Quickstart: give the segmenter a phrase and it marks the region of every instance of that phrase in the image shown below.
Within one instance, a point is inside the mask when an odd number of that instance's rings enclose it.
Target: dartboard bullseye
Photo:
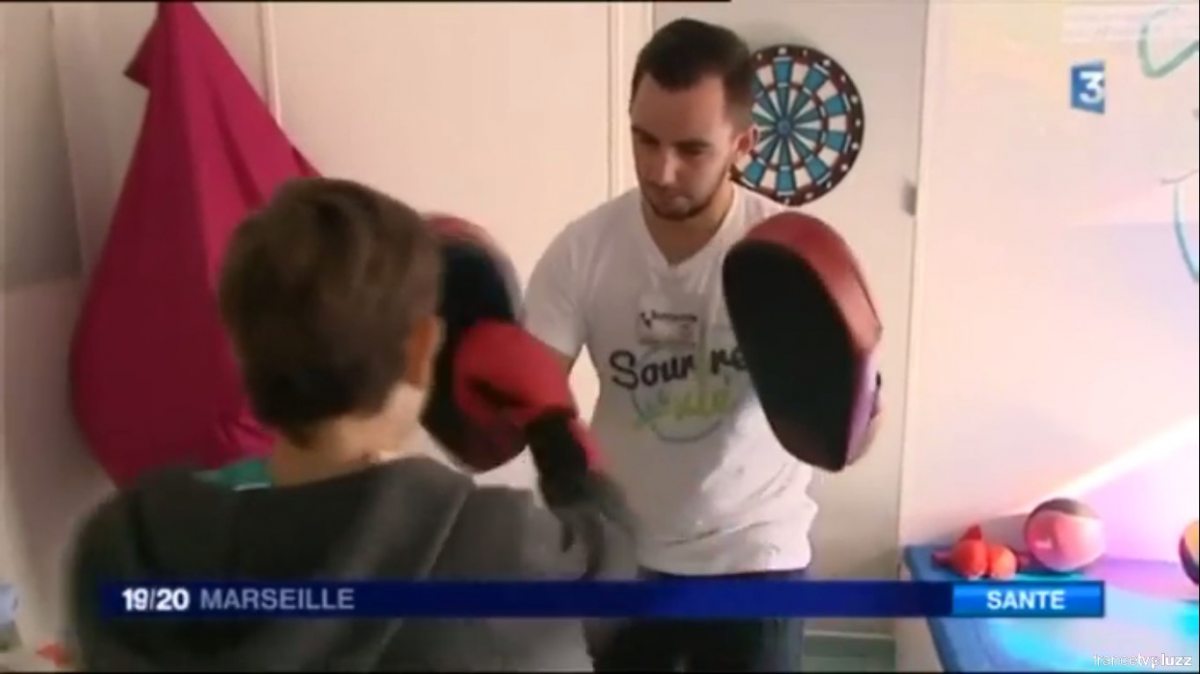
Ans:
[[[734,166],[733,175],[738,182],[788,206],[808,203],[831,191],[848,174],[861,150],[865,124],[863,104],[857,88],[847,73],[829,56],[815,49],[788,45],[776,45],[755,52],[755,100],[752,115],[759,133],[757,145]]]

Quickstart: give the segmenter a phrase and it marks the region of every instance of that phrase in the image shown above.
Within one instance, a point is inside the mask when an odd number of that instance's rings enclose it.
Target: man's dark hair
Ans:
[[[257,417],[299,445],[307,444],[313,424],[349,413],[373,413],[380,410],[406,369],[405,341],[417,323],[437,311],[442,267],[438,244],[421,216],[410,207],[375,190],[349,181],[318,178],[292,181],[282,187],[266,207],[245,220],[235,232],[224,259],[219,286],[219,308],[241,363],[244,384]]]
[[[737,112],[748,124],[750,111],[753,105],[753,84],[755,73],[752,56],[746,43],[735,32],[723,27],[688,18],[680,18],[658,29],[640,52],[635,65],[630,96],[636,96],[639,85],[648,73],[664,90],[677,91],[692,87],[704,77],[715,76],[723,81],[726,98],[731,110]]]

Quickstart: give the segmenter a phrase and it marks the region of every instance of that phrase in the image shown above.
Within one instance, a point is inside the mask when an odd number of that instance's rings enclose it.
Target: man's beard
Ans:
[[[643,198],[650,209],[658,217],[667,221],[684,221],[693,218],[706,210],[716,198],[725,180],[729,180],[729,172],[725,171],[709,190],[706,196],[685,211],[666,211],[659,209],[651,199]]]

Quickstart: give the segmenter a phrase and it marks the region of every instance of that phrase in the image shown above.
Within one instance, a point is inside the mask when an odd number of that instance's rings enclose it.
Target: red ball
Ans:
[[[996,543],[988,543],[988,556],[989,578],[1003,580],[1009,579],[1016,575],[1018,565],[1016,556],[1010,548],[1004,545]]]
[[[959,574],[968,579],[977,579],[985,575],[988,569],[988,551],[987,544],[980,540],[963,540],[955,544],[950,553],[950,564]]]
[[[1081,502],[1065,498],[1057,498],[1042,503],[1029,514],[1024,526],[1024,538],[1028,553],[1043,569],[1063,573],[1077,572],[1092,564],[1104,554],[1105,538],[1103,524],[1093,509]]]

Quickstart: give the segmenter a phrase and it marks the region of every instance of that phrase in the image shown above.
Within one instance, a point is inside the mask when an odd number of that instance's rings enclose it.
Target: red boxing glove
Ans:
[[[567,374],[556,356],[549,348],[516,324],[486,319],[471,327],[462,338],[455,355],[454,400],[467,418],[484,428],[511,425],[524,434],[538,469],[543,474],[594,470],[598,464],[599,455],[589,433],[579,421]]]
[[[514,425],[496,416],[488,423],[477,423],[466,416],[455,400],[454,390],[458,375],[455,362],[459,344],[470,329],[480,321],[493,320],[515,323],[519,312],[519,285],[511,262],[482,227],[452,216],[429,216],[429,225],[441,244],[444,268],[439,314],[445,326],[445,340],[435,361],[434,378],[421,419],[422,425],[455,463],[474,472],[494,470],[518,456],[527,444],[524,434]]]

